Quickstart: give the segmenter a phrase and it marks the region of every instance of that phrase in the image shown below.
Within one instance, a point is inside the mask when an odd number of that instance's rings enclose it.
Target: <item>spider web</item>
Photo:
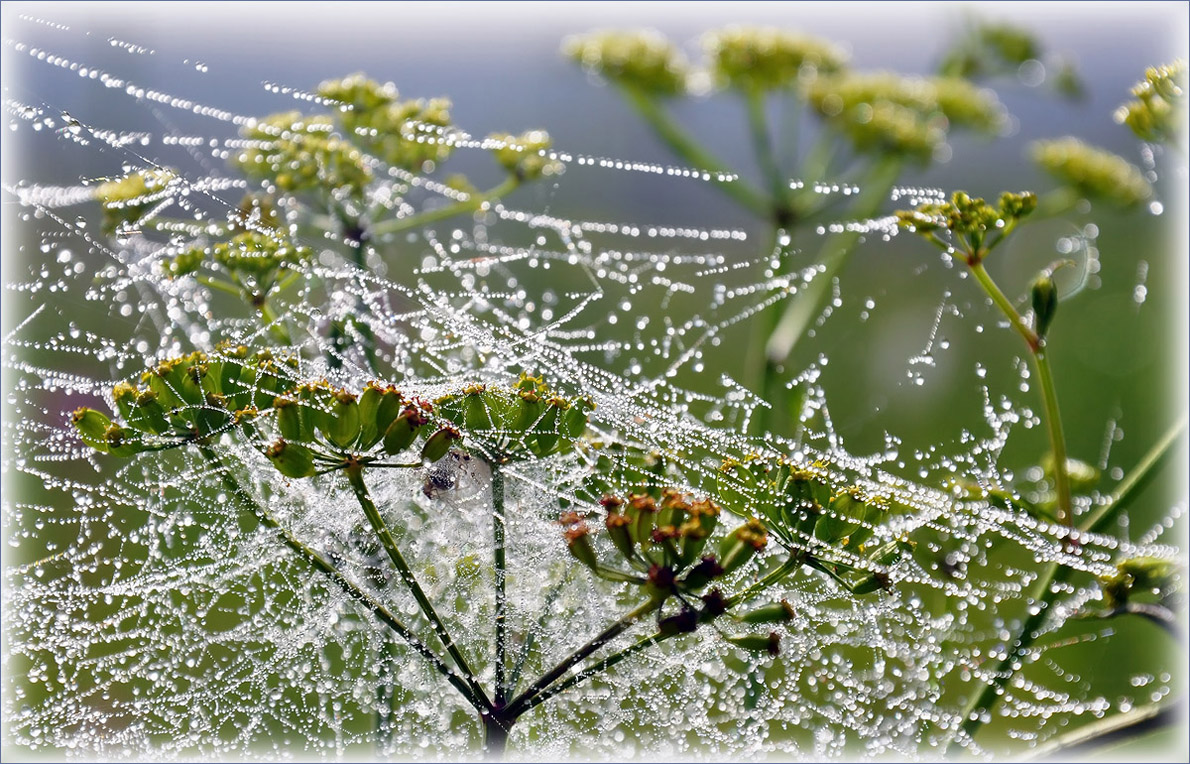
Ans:
[[[693,167],[551,150],[566,172],[536,197],[493,201],[468,220],[455,219],[364,245],[300,228],[299,243],[316,250],[278,316],[302,338],[294,380],[325,378],[353,390],[378,377],[428,400],[475,382],[506,384],[521,371],[543,372],[557,389],[594,400],[593,437],[630,441],[672,463],[681,489],[713,495],[719,461],[757,454],[828,463],[835,481],[865,487],[907,508],[876,539],[920,538],[916,552],[888,570],[890,591],[854,598],[824,575],[801,571],[765,596],[795,605],[779,657],[754,658],[732,649],[709,627],[635,657],[538,707],[517,724],[512,743],[541,756],[938,757],[960,722],[971,679],[988,681],[1040,566],[1051,561],[1107,576],[1123,556],[1183,557],[1162,539],[1183,507],[1135,543],[1112,536],[1085,535],[1076,553],[1063,547],[1064,529],[942,488],[957,474],[992,488],[1012,482],[998,462],[1012,429],[1036,420],[1027,408],[985,389],[984,428],[909,455],[891,435],[877,453],[850,454],[835,430],[819,375],[830,355],[805,370],[804,432],[796,439],[745,436],[760,400],[716,361],[731,328],[793,299],[823,273],[795,249],[761,253],[749,232],[728,224],[577,219],[551,210],[553,195],[611,172],[617,184],[731,182]],[[167,279],[161,265],[226,219],[250,184],[227,169],[253,116],[140,84],[134,61],[167,53],[114,38],[109,42],[127,60],[101,69],[62,53],[81,32],[50,21],[21,16],[21,35],[43,26],[62,36],[60,46],[5,39],[10,54],[78,77],[81,86],[148,118],[132,129],[91,121],[84,106],[4,93],[8,122],[21,140],[61,151],[61,164],[4,186],[27,264],[5,283],[11,320],[5,335],[5,714],[9,744],[28,750],[104,757],[281,756],[467,756],[479,739],[472,711],[431,669],[380,627],[367,611],[286,549],[221,482],[209,463],[185,451],[146,453],[128,461],[97,455],[74,437],[67,414],[81,404],[111,409],[110,386],[160,359],[224,341],[269,344],[268,328],[192,278]],[[568,557],[555,521],[560,504],[577,504],[593,455],[583,449],[507,468],[513,655],[525,655],[522,684],[559,661],[636,603],[633,588],[594,580]],[[477,459],[435,482],[422,470],[384,470],[370,481],[375,500],[486,687],[492,683],[491,486]],[[340,476],[285,481],[255,448],[226,436],[214,448],[285,528],[335,562],[353,583],[402,617],[425,643],[435,643],[411,596],[397,583]],[[1010,735],[1039,743],[1075,714],[1101,714],[1135,701],[1106,697],[1051,656],[1062,644],[1043,635],[1004,694]],[[112,240],[96,232],[95,178],[165,166],[180,172],[151,214],[187,220],[168,236],[131,232]],[[434,173],[407,173],[370,156],[377,180],[368,192],[401,215],[435,207],[456,193]],[[308,91],[266,81],[260,112],[327,103]],[[1100,594],[1091,586],[1064,591],[1043,629],[1050,635]],[[427,141],[448,141],[462,157],[483,155],[488,145],[459,128],[443,133],[410,124]],[[333,325],[372,335],[378,358],[322,340]],[[1132,684],[1154,699],[1172,691],[1166,674]],[[841,221],[819,233],[856,226],[891,236],[888,221]],[[846,551],[834,550],[839,562],[871,565]],[[628,492],[632,482],[612,477],[611,490]],[[618,644],[651,633],[645,622]],[[1082,513],[1106,497],[1083,498]]]

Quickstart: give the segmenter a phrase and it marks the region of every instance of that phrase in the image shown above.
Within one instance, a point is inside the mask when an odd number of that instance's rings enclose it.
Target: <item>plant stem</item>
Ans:
[[[1069,733],[1060,736],[1041,747],[1031,756],[1031,760],[1048,759],[1060,754],[1062,759],[1068,760],[1073,754],[1083,754],[1102,749],[1106,746],[1127,741],[1140,735],[1158,730],[1185,721],[1187,701],[1184,697],[1171,703],[1143,706],[1124,713],[1091,722]]]
[[[1085,521],[1084,526],[1089,533],[1101,533],[1114,518],[1137,497],[1149,483],[1172,452],[1172,447],[1185,432],[1188,422],[1188,415],[1184,413],[1150,449],[1138,464],[1117,485],[1109,501],[1090,514]]]
[[[474,695],[466,681],[455,673],[390,611],[361,589],[334,566],[310,547],[302,542],[286,529],[240,485],[219,457],[209,446],[199,445],[200,452],[217,471],[225,489],[235,496],[255,514],[263,526],[275,530],[286,545],[300,557],[324,574],[350,598],[365,607],[378,619],[403,639],[451,684],[455,687],[474,708],[481,710],[486,707],[481,699]]]
[[[714,157],[673,120],[666,110],[649,95],[631,86],[622,86],[621,90],[629,104],[636,110],[671,151],[694,168],[716,173],[731,175],[735,179],[726,181],[712,180],[716,187],[742,206],[760,217],[768,218],[771,213],[772,205],[767,198],[729,170],[724,164]]]
[[[650,647],[679,634],[667,634],[655,633],[641,639],[632,645],[587,667],[559,683],[545,689],[535,696],[528,699],[518,711],[519,716],[538,705],[591,677],[606,671],[623,660]],[[736,606],[776,583],[794,571],[803,564],[804,555],[794,554],[782,564],[744,590],[727,599],[728,608]],[[529,694],[525,693],[522,698]]]
[[[491,464],[491,483],[493,515],[495,602],[495,707],[502,710],[507,703],[506,656],[507,601],[506,584],[506,537],[504,481],[504,475],[500,465]]]
[[[604,645],[627,630],[639,620],[657,609],[661,605],[658,601],[650,599],[625,615],[550,670],[511,702],[508,707],[508,714],[514,718],[518,717],[529,708],[528,704],[534,696],[542,692],[565,674],[569,670]]]
[[[265,323],[268,329],[281,344],[286,345],[292,344],[288,331],[270,306],[266,298],[262,297],[254,301],[260,314],[261,318]]]
[[[758,165],[770,186],[772,214],[775,223],[779,226],[789,225],[789,220],[781,219],[783,215],[788,215],[788,189],[774,153],[770,135],[769,125],[766,117],[764,92],[758,88],[750,88],[744,94],[746,108],[753,149]]]
[[[372,225],[370,231],[373,237],[399,233],[453,217],[460,214],[477,210],[486,202],[502,197],[510,193],[520,185],[520,181],[514,176],[509,176],[505,181],[485,192],[472,194],[467,200],[424,211],[405,217],[378,222]]]
[[[436,634],[455,664],[462,673],[475,696],[482,699],[485,708],[491,705],[471,668],[420,585],[396,544],[386,524],[371,498],[363,480],[363,467],[350,466],[345,471],[354,492],[369,522],[397,571],[417,602],[422,612],[430,622]]]
[[[1047,565],[1038,579],[1030,596],[1032,603],[1029,616],[1022,625],[1012,646],[997,666],[991,682],[971,698],[965,710],[961,730],[968,738],[972,738],[983,724],[998,700],[1000,691],[1015,672],[1018,659],[1035,641],[1058,591],[1055,585],[1063,583],[1075,572],[1073,568],[1060,565],[1056,562]],[[1169,455],[1172,447],[1186,427],[1188,419],[1184,416],[1161,438],[1118,485],[1109,502],[1085,520],[1079,532],[1098,533],[1110,523],[1135,497]],[[947,755],[954,754],[960,745],[957,734],[947,747]]]
[[[759,363],[757,389],[763,392],[769,401],[784,400],[785,394],[781,369],[809,327],[812,320],[821,312],[823,304],[830,293],[835,276],[841,271],[862,235],[856,232],[846,232],[830,237],[824,244],[820,258],[824,270],[793,297],[784,311],[767,330],[759,332],[756,340],[764,349]],[[899,175],[903,164],[901,159],[885,158],[873,166],[852,211],[858,219],[868,219],[876,214]],[[758,409],[757,430],[764,431],[775,416]]]
[[[509,687],[511,692],[515,692],[519,684],[522,672],[535,644],[538,634],[544,630],[546,620],[552,607],[564,586],[569,579],[572,568],[567,568],[562,578],[548,592],[535,629],[531,630],[524,642],[518,659],[508,682]]]
[[[1068,473],[1065,441],[1056,391],[1044,341],[1028,326],[1012,304],[999,288],[983,266],[982,256],[977,253],[969,256],[968,261],[971,271],[980,285],[1010,322],[1012,326],[1027,344],[1037,373],[1051,446],[1055,487],[1057,495],[1057,517],[1059,522],[1068,526],[1073,526],[1072,501]]]
[[[512,727],[515,723],[515,718],[509,718],[505,715],[491,711],[486,711],[480,713],[483,735],[483,746],[492,761],[502,761],[507,745],[507,740]]]
[[[1012,327],[1024,340],[1029,347],[1031,353],[1036,353],[1041,344],[1041,340],[1033,330],[1028,326],[1012,304],[987,272],[982,263],[982,255],[973,255],[969,260],[970,269],[979,284],[1009,321]]]

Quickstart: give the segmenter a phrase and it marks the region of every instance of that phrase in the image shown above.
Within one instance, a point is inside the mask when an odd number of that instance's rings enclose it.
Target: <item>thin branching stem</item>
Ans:
[[[551,669],[511,702],[508,707],[508,714],[515,718],[528,709],[528,704],[535,696],[544,691],[573,667],[585,659],[601,647],[617,637],[660,606],[660,602],[650,599],[625,615]]]
[[[370,496],[363,479],[363,469],[357,466],[349,466],[345,471],[356,497],[377,537],[399,574],[403,582],[413,595],[423,613],[454,663],[462,673],[476,698],[481,699],[485,707],[492,707],[470,666],[420,585],[396,543],[391,533]]]
[[[492,464],[490,469],[493,513],[494,570],[495,596],[495,704],[497,708],[505,708],[508,691],[506,673],[507,651],[507,626],[506,555],[505,484],[504,473],[499,464]]]
[[[972,696],[964,712],[960,733],[951,739],[947,753],[954,754],[961,745],[960,738],[971,739],[987,720],[998,701],[1002,689],[1019,668],[1020,659],[1038,637],[1060,587],[1075,572],[1074,568],[1053,562],[1047,565],[1037,580],[1030,598],[1029,615],[1020,628],[1012,645],[993,671],[991,679],[980,691]],[[1186,429],[1187,419],[1184,414],[1151,449],[1118,485],[1107,504],[1084,520],[1080,533],[1099,533],[1124,510],[1139,493],[1141,487],[1148,483],[1170,454],[1174,445]]]
[[[378,222],[371,226],[370,233],[375,237],[394,234],[420,228],[435,222],[451,218],[457,215],[478,210],[487,202],[501,198],[518,188],[521,182],[516,176],[511,176],[503,182],[487,191],[473,194],[467,199],[433,209],[427,210],[404,217]]]
[[[680,126],[657,100],[648,94],[625,84],[621,90],[629,104],[637,111],[657,135],[674,154],[697,169],[732,178],[728,180],[719,180],[713,176],[713,182],[716,188],[759,217],[768,218],[771,212],[771,203],[765,196],[732,172]]]
[[[1056,390],[1044,340],[1027,324],[982,265],[983,254],[971,253],[968,260],[971,271],[980,285],[1009,321],[1015,331],[1024,339],[1029,350],[1037,373],[1051,447],[1055,488],[1057,496],[1057,515],[1059,522],[1068,526],[1073,526],[1072,500],[1068,472],[1065,440]]]
[[[642,638],[635,643],[587,667],[555,685],[546,688],[536,695],[527,699],[522,706],[518,707],[518,716],[591,677],[605,672],[623,660],[654,645],[680,634],[663,634],[659,632]],[[728,608],[734,607],[750,599],[783,579],[803,565],[804,558],[803,554],[794,554],[782,564],[740,592],[727,599]],[[521,698],[529,696],[527,691]]]
[[[224,488],[254,513],[263,526],[276,531],[282,542],[300,557],[325,575],[352,600],[364,606],[380,621],[405,641],[454,687],[477,711],[485,708],[483,700],[473,694],[468,683],[448,666],[389,610],[360,588],[332,564],[282,526],[273,515],[251,496],[242,486],[211,447],[200,445],[199,450],[216,471]]]

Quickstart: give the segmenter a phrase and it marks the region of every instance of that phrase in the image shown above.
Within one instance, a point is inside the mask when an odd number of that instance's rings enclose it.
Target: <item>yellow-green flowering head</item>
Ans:
[[[386,163],[413,172],[432,171],[433,167],[426,164],[441,162],[449,156],[454,147],[449,131],[452,126],[449,101],[445,99],[398,100],[398,91],[392,83],[381,84],[358,73],[341,79],[324,81],[318,88],[318,96],[337,103],[336,115],[348,140],[358,143]]]
[[[984,22],[977,25],[970,36],[960,40],[946,56],[940,69],[942,73],[951,76],[975,78],[1002,73],[1010,73],[1026,61],[1041,58],[1041,49],[1036,39],[1028,30],[1009,24]]]
[[[769,90],[790,87],[801,81],[810,81],[820,73],[833,73],[846,65],[847,55],[842,49],[828,41],[772,27],[731,26],[708,34],[703,39],[716,85],[743,90]]]
[[[967,256],[982,258],[985,253],[983,246],[992,243],[991,236],[1001,237],[1009,233],[1019,220],[1031,214],[1037,207],[1036,195],[1030,192],[1004,192],[996,204],[957,190],[949,201],[924,203],[912,210],[895,211],[895,215],[901,228],[920,235],[934,243],[941,244],[936,234],[941,231],[947,231],[956,245],[963,247]]]
[[[281,192],[295,192],[317,188],[347,189],[357,196],[371,179],[371,172],[361,151],[336,134],[332,118],[325,115],[302,116],[297,110],[273,115],[254,122],[241,132],[249,144],[234,157],[233,164],[250,177],[270,180]]]
[[[170,187],[178,180],[178,176],[170,170],[161,168],[130,173],[119,179],[103,183],[96,188],[95,195],[102,207],[102,227],[106,233],[112,233],[122,226],[134,227],[144,216],[168,196]]]
[[[618,31],[608,30],[569,38],[563,45],[564,53],[584,67],[587,71],[595,73],[614,83],[630,87],[654,96],[675,96],[685,93],[689,67],[687,60],[673,43],[660,33],[651,30]]]
[[[1116,121],[1129,127],[1142,140],[1153,142],[1176,143],[1184,139],[1186,127],[1187,88],[1188,80],[1186,60],[1178,59],[1170,64],[1147,69],[1144,80],[1133,87],[1132,92],[1135,99],[1122,105],[1115,114]]]
[[[208,257],[213,261],[238,277],[247,278],[258,288],[268,286],[272,278],[280,268],[297,265],[311,256],[311,249],[294,245],[278,233],[249,230],[237,235],[227,242],[221,242],[208,247],[193,247],[184,251],[167,263],[166,268],[170,276],[176,277],[195,272]]]
[[[341,112],[359,115],[375,111],[396,101],[399,93],[392,82],[381,84],[368,78],[362,73],[358,72],[339,79],[326,80],[318,86],[317,93],[320,97],[337,102]]]
[[[520,181],[527,181],[559,174],[564,170],[561,162],[548,156],[551,142],[548,133],[542,130],[531,130],[516,136],[505,133],[499,133],[488,136],[487,142],[492,148],[493,153],[499,164]]]
[[[1130,207],[1148,199],[1152,194],[1152,187],[1139,168],[1116,154],[1090,146],[1072,136],[1058,139],[1034,142],[1031,147],[1032,158],[1046,171],[1084,196],[1103,200],[1122,207]]]
[[[846,135],[858,152],[897,154],[927,162],[945,140],[951,127],[960,127],[986,133],[995,133],[1003,122],[1003,108],[992,92],[977,87],[964,79],[952,77],[907,77],[885,72],[871,73],[844,73],[818,78],[808,86],[807,97],[812,107],[831,126]]]

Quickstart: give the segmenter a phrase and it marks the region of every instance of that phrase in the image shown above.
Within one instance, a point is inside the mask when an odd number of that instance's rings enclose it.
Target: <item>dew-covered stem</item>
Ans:
[[[652,96],[626,84],[621,90],[629,104],[637,111],[657,135],[674,154],[695,168],[709,172],[730,175],[733,179],[724,181],[712,180],[721,191],[757,216],[767,218],[771,211],[771,205],[764,195],[739,178],[702,146],[679,125]]]
[[[644,617],[658,608],[660,603],[651,599],[629,612],[547,672],[531,686],[513,700],[508,707],[508,713],[515,718],[528,709],[528,702],[560,678],[568,671],[600,648],[627,630]]]
[[[1055,386],[1045,343],[1033,329],[1029,327],[983,266],[981,254],[973,253],[968,256],[969,267],[976,280],[1009,321],[1014,330],[1024,339],[1029,349],[1038,378],[1052,454],[1055,489],[1057,496],[1057,515],[1059,522],[1069,526],[1073,524],[1072,501],[1068,472],[1065,440]]]
[[[480,209],[485,202],[500,198],[510,193],[520,185],[521,181],[513,175],[503,182],[485,192],[472,194],[469,199],[404,217],[378,222],[371,226],[371,232],[373,236],[389,235],[415,229],[468,212]]]
[[[968,738],[972,738],[982,726],[998,701],[1002,689],[1019,668],[1018,663],[1021,657],[1034,643],[1062,584],[1075,572],[1074,568],[1052,562],[1047,564],[1037,580],[1030,597],[1029,615],[1022,625],[1012,646],[993,671],[992,680],[973,696],[964,710],[961,732]],[[1080,528],[1080,533],[1097,533],[1102,531],[1149,481],[1168,456],[1172,447],[1186,428],[1187,420],[1184,414],[1120,482],[1108,503],[1086,519]],[[949,743],[947,754],[954,754],[961,745],[958,734]]]
[[[482,701],[484,708],[491,705],[471,668],[436,611],[432,603],[426,595],[400,551],[387,526],[371,498],[363,479],[363,468],[352,466],[344,470],[355,494],[373,530],[405,584],[413,595],[423,613],[430,622],[436,634],[457,667],[463,674],[474,696]]]
[[[506,539],[504,474],[499,464],[491,464],[491,484],[493,517],[495,608],[495,704],[497,708],[503,708],[507,700],[506,662],[507,658],[506,634],[507,624],[506,561]]]
[[[1187,710],[1187,699],[1183,697],[1175,701],[1142,706],[1123,713],[1093,721],[1071,732],[1063,734],[1041,746],[1031,755],[1030,760],[1058,760],[1076,756],[1081,757],[1096,751],[1101,751],[1110,745],[1121,744],[1147,733],[1153,732],[1184,722]]]
[[[453,686],[477,709],[483,709],[483,700],[473,694],[467,682],[452,670],[390,611],[361,589],[332,564],[282,526],[273,515],[251,496],[239,483],[224,464],[219,456],[208,446],[199,446],[199,450],[217,472],[224,487],[255,514],[263,526],[275,530],[281,539],[290,549],[316,569],[323,573],[348,597],[367,608],[374,616],[404,640]]]

